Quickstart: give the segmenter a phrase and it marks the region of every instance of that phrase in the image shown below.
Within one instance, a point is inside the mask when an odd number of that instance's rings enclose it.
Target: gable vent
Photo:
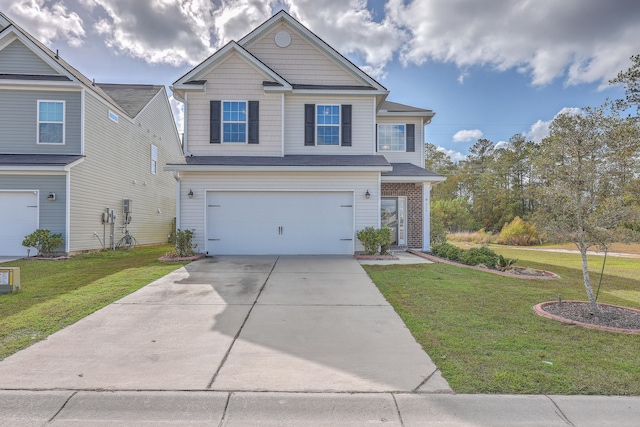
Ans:
[[[288,47],[290,45],[291,41],[291,37],[289,33],[285,31],[279,31],[275,36],[275,41],[276,45],[282,48]]]

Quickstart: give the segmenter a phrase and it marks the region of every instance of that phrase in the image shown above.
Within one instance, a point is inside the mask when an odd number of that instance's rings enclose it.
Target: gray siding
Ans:
[[[0,190],[39,190],[39,224],[40,228],[52,230],[53,233],[61,233],[66,242],[65,221],[66,215],[66,179],[65,175],[8,175],[0,174]],[[56,193],[56,201],[49,202],[47,198],[50,192]],[[9,225],[3,224],[0,226],[4,227]]]
[[[100,220],[106,206],[115,210],[117,214],[115,233],[116,242],[124,236],[123,217],[123,198],[133,199],[132,220],[128,228],[139,244],[146,244],[167,242],[175,212],[175,195],[176,183],[171,172],[164,172],[163,167],[169,160],[174,161],[181,156],[179,141],[165,93],[152,101],[133,122],[120,115],[119,122],[115,123],[108,119],[108,107],[90,94],[86,95],[85,160],[71,169],[70,251],[75,252],[100,248],[100,243],[93,233],[97,233],[102,240],[105,228]],[[151,174],[151,144],[158,148],[157,174]],[[107,244],[109,239],[109,226],[106,230]]]
[[[0,152],[7,154],[81,154],[81,91],[13,90],[0,89],[0,138]],[[46,144],[37,144],[37,100],[65,100],[65,144],[56,145]]]
[[[60,75],[50,66],[28,48],[20,40],[16,40],[0,51],[0,74],[18,74],[41,75]]]

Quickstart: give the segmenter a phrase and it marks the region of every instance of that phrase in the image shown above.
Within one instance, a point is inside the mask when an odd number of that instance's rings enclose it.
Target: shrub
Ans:
[[[468,250],[464,251],[460,259],[461,262],[467,265],[476,266],[481,264],[489,268],[496,268],[498,261],[499,257],[495,252],[485,246],[480,248],[472,248]]]
[[[526,222],[519,217],[515,217],[510,223],[505,224],[500,233],[498,243],[508,245],[519,245],[524,246],[533,244],[540,238],[536,230],[535,226]]]
[[[22,243],[22,245],[28,248],[33,247],[37,249],[39,255],[46,257],[52,256],[55,249],[63,244],[62,234],[51,234],[51,231],[46,229],[38,229],[26,236]]]
[[[376,229],[373,227],[367,227],[362,230],[358,231],[357,236],[358,240],[362,243],[365,249],[365,255],[372,255],[376,254],[379,246],[378,241],[378,237]]]
[[[444,243],[439,245],[432,247],[432,253],[437,256],[454,261],[459,261],[462,254],[463,254],[464,250],[453,245],[448,243]]]
[[[373,227],[367,227],[357,233],[357,237],[363,245],[365,249],[365,255],[374,255],[378,253],[378,249],[380,249],[380,254],[384,254],[388,253],[391,243],[392,236],[391,235],[391,229],[386,226],[380,229],[376,229]]]
[[[184,257],[189,257],[195,255],[195,249],[198,245],[193,243],[192,241],[194,234],[192,230],[183,230],[177,229],[175,236],[175,248],[166,255],[171,258]]]
[[[384,255],[388,253],[391,245],[392,238],[391,229],[386,226],[378,230],[377,229],[378,238],[378,242],[380,246],[380,254]]]
[[[513,259],[507,258],[501,255],[499,255],[497,268],[500,270],[505,270],[517,262],[517,259]]]

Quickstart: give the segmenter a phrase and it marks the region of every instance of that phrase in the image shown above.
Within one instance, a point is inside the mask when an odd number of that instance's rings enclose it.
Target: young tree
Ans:
[[[625,238],[626,230],[620,225],[632,220],[636,210],[626,194],[626,187],[611,175],[611,171],[624,166],[620,163],[624,156],[617,156],[617,150],[623,149],[637,161],[640,152],[632,138],[618,138],[628,132],[621,132],[621,126],[638,127],[634,121],[621,121],[614,116],[606,116],[604,107],[587,108],[578,114],[563,114],[556,117],[550,125],[550,134],[540,144],[540,154],[535,161],[535,167],[541,179],[536,216],[538,225],[547,235],[575,243],[581,255],[584,286],[595,314],[599,312],[589,275],[587,250],[593,246],[607,248],[611,243]]]

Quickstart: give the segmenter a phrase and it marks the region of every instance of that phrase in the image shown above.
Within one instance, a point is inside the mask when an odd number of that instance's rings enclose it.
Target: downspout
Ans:
[[[179,171],[174,171],[173,174],[174,178],[176,181],[176,229],[181,229],[180,217],[181,207],[181,200],[180,196],[181,192],[181,186],[180,175]]]

